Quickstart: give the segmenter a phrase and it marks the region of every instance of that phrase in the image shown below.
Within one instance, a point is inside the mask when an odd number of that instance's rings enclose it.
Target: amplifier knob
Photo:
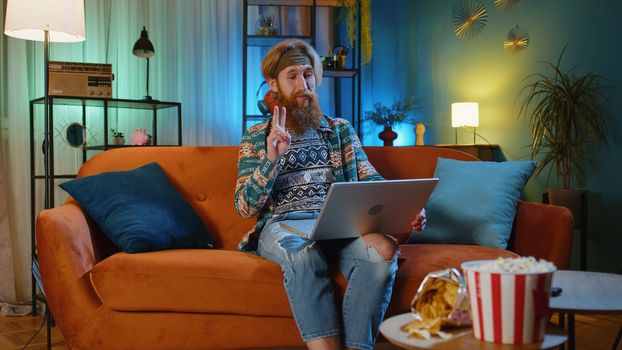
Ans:
[[[111,94],[110,90],[109,92],[108,90],[106,93],[107,96],[110,96]]]
[[[92,95],[94,95],[94,91],[93,90],[89,90],[89,94]]]
[[[102,95],[103,93],[104,92],[100,91],[99,90],[98,95]]]

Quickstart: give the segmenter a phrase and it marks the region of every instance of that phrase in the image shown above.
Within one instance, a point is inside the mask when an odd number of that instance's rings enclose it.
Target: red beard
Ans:
[[[293,131],[295,134],[302,135],[305,131],[313,129],[318,129],[322,118],[321,110],[319,106],[318,97],[316,93],[308,90],[294,90],[290,96],[283,96],[279,95],[277,102],[278,105],[286,108],[286,127],[288,131]],[[301,106],[296,97],[306,96],[307,98]]]

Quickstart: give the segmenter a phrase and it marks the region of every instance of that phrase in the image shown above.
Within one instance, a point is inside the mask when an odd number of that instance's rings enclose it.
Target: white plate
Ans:
[[[394,344],[407,349],[429,349],[441,343],[445,343],[453,340],[458,337],[471,333],[471,327],[459,328],[453,330],[447,333],[453,334],[451,339],[443,339],[437,336],[433,336],[428,340],[410,337],[409,338],[407,333],[401,330],[401,327],[407,323],[414,320],[414,316],[410,313],[404,313],[387,319],[380,324],[380,331],[384,337]]]

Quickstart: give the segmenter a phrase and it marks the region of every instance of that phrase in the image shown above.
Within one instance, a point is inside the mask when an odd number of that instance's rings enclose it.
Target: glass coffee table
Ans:
[[[568,339],[563,330],[556,328],[547,329],[545,336],[542,342],[522,345],[498,344],[482,341],[474,337],[472,331],[471,327],[456,328],[448,331],[452,336],[450,339],[443,339],[435,336],[428,340],[413,338],[409,338],[406,332],[403,331],[399,328],[413,319],[412,313],[404,313],[387,319],[380,325],[380,331],[384,337],[394,344],[404,349],[463,349],[494,350],[517,349],[549,349],[557,347],[563,344]]]
[[[561,326],[565,328],[563,315],[567,315],[568,321],[567,325],[568,337],[568,349],[575,349],[575,333],[574,314],[603,313],[622,313],[622,275],[595,272],[581,271],[558,270],[554,274],[552,284],[553,287],[559,287],[563,289],[560,295],[549,300],[549,307],[552,312],[559,312],[560,316]]]

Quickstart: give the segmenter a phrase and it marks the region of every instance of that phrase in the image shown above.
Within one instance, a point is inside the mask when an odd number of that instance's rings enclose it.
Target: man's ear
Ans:
[[[267,78],[267,82],[271,90],[272,91],[278,93],[279,91],[278,92],[277,80],[273,78],[269,78],[268,80]]]

